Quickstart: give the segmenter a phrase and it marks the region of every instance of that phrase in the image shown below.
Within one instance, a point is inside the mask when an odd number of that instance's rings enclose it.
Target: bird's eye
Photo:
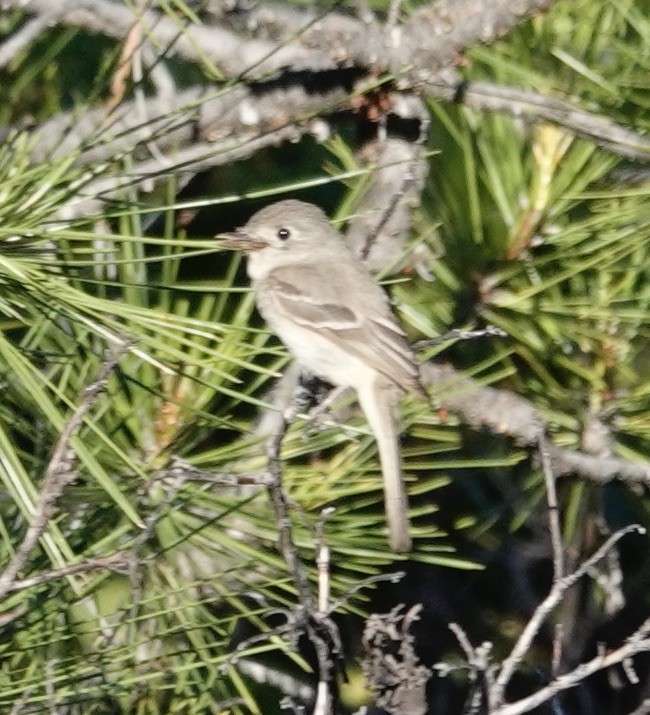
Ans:
[[[279,239],[284,241],[288,239],[290,235],[290,233],[289,229],[283,227],[278,230],[277,235]]]

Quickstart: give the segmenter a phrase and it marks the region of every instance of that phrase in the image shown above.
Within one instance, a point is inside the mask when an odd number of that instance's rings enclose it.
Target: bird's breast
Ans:
[[[343,347],[335,337],[324,331],[312,330],[292,320],[286,315],[276,310],[271,292],[264,289],[263,284],[258,286],[256,293],[258,308],[272,331],[277,335],[300,365],[306,370],[336,386],[357,387],[375,375],[375,371]]]

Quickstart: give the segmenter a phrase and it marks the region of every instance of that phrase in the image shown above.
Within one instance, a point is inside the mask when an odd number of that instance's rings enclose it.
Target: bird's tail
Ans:
[[[409,533],[408,502],[402,476],[399,439],[394,410],[394,396],[392,391],[374,381],[357,392],[359,402],[376,439],[381,463],[384,488],[385,509],[389,535],[389,545],[394,552],[408,552],[412,546]]]

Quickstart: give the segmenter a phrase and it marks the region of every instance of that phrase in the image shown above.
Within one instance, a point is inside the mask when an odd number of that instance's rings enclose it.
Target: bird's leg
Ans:
[[[297,395],[301,405],[306,411],[314,409],[314,406],[318,406],[331,389],[329,384],[311,373],[301,372],[298,379]]]
[[[358,439],[358,431],[348,427],[339,421],[336,417],[332,415],[332,405],[350,388],[344,387],[333,387],[307,414],[307,421],[303,433],[303,439],[307,440],[310,437],[331,427],[336,427],[344,432],[352,439]]]
[[[302,372],[299,377],[298,384],[298,392],[300,396],[301,404],[307,414],[307,420],[303,434],[304,439],[323,430],[328,426],[326,423],[332,403],[343,393],[344,389],[339,387],[335,388],[329,383],[310,373]]]
[[[331,408],[334,403],[348,388],[339,386],[333,388],[316,404],[312,408],[308,414],[308,419],[304,431],[304,439],[323,430],[332,425],[327,423],[332,416],[331,413]]]

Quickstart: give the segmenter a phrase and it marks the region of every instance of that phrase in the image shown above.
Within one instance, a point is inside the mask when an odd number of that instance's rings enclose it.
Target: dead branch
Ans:
[[[469,670],[470,691],[463,709],[463,715],[476,715],[481,712],[482,704],[487,693],[489,696],[489,689],[493,684],[493,667],[490,662],[492,650],[492,642],[486,641],[476,648],[473,647],[467,635],[460,625],[456,623],[450,623],[449,627],[456,637],[465,656]],[[436,664],[435,668],[443,675],[447,675],[451,670],[446,669],[444,664]]]
[[[578,475],[596,483],[603,484],[618,480],[632,486],[650,486],[650,466],[647,462],[641,463],[632,462],[614,457],[600,457],[551,445],[550,452],[554,472],[556,476]]]
[[[81,217],[91,216],[101,212],[105,201],[119,200],[120,192],[139,187],[144,183],[154,181],[173,174],[179,174],[184,178],[180,182],[181,186],[197,172],[247,158],[263,148],[276,146],[285,141],[292,140],[309,131],[310,126],[306,125],[299,129],[293,126],[286,127],[248,140],[230,140],[217,144],[202,142],[191,144],[174,155],[173,163],[154,157],[138,163],[116,176],[107,176],[95,179],[85,185],[60,213],[60,218],[65,221]]]
[[[370,615],[366,622],[363,635],[364,658],[362,665],[365,678],[369,686],[377,695],[376,706],[396,715],[423,715],[427,712],[426,686],[432,672],[419,662],[415,649],[415,639],[410,630],[413,623],[418,620],[422,607],[419,603],[404,613],[404,605],[400,604],[387,613]]]
[[[280,48],[274,43],[253,40],[248,41],[232,32],[217,26],[207,26],[180,22],[165,14],[152,10],[145,10],[138,18],[144,33],[154,45],[174,55],[193,61],[208,60],[228,76],[239,76],[243,67],[256,67],[259,72],[266,73],[291,65],[304,65],[304,69],[314,69],[332,63],[327,57],[318,58],[311,52],[299,46]],[[60,24],[66,26],[81,27],[90,32],[121,40],[128,32],[134,20],[134,13],[128,5],[108,0],[78,0],[59,19]],[[23,9],[32,14],[40,14],[48,11],[51,6],[50,0],[31,0],[27,5],[21,0],[3,0],[2,7],[6,9]]]
[[[240,77],[250,67],[258,77],[281,70],[304,71],[324,71],[357,65],[371,70],[401,73],[408,67],[408,74],[420,81],[433,78],[441,68],[452,65],[462,49],[477,42],[488,42],[504,34],[524,18],[541,11],[552,4],[552,0],[485,0],[481,4],[471,0],[440,0],[415,11],[402,26],[390,27],[390,34],[370,16],[356,19],[342,13],[332,12],[321,18],[306,10],[300,18],[294,13],[286,31],[277,33],[272,41],[243,37],[220,25],[200,25],[179,22],[165,14],[148,9],[138,16],[144,32],[154,45],[192,61],[212,61],[226,77]],[[134,20],[133,12],[128,6],[106,0],[79,0],[58,19],[62,25],[82,27],[89,31],[120,39],[127,34]],[[33,15],[48,12],[52,6],[50,0],[32,0],[25,6],[23,0],[3,0],[2,7],[24,9]],[[283,11],[266,4],[267,24],[274,22],[276,27],[282,27],[282,20],[273,20]]]
[[[27,22],[16,32],[0,45],[0,68],[5,67],[34,41],[40,35],[47,29],[56,24],[66,10],[69,0],[61,0],[59,7],[51,7]]]
[[[280,70],[286,78],[293,74],[290,87],[276,90],[287,97],[257,91],[252,98],[249,88],[239,87],[224,94],[216,87],[213,99],[204,94],[197,127],[187,127],[179,138],[180,127],[168,135],[167,146],[199,136],[218,138],[242,131],[290,123],[344,100],[350,81],[349,74],[331,75],[331,71],[354,67],[362,73],[387,71],[397,76],[400,89],[417,89],[444,100],[461,102],[480,110],[493,110],[555,122],[611,150],[637,159],[650,156],[650,142],[643,136],[565,101],[520,89],[479,82],[464,84],[454,75],[443,79],[438,70],[453,67],[461,50],[477,42],[488,42],[502,35],[523,18],[551,4],[551,0],[492,0],[478,4],[470,0],[442,1],[420,8],[400,26],[385,28],[376,21],[333,12],[319,18],[313,11],[274,5],[256,5],[247,10],[237,7],[237,33],[220,25],[181,24],[164,14],[149,10],[137,16],[149,44],[155,45],[160,53],[178,54],[196,62],[206,57],[219,64],[227,77],[242,79],[242,69],[254,65],[259,76]],[[32,0],[23,9],[33,14],[123,40],[137,20],[128,6],[106,0],[81,0],[52,16],[49,0]],[[89,112],[87,117],[63,117],[43,125],[43,154],[62,140],[60,153],[93,135],[91,128],[106,119],[103,112]],[[192,90],[184,92],[171,107],[167,96],[161,108],[156,106],[156,98],[147,99],[147,116],[153,118],[148,130],[155,132],[156,119],[182,108],[198,107],[200,92]],[[137,123],[137,115],[126,104],[113,134],[124,135],[124,123]],[[322,85],[315,93],[313,88],[323,83],[322,71],[329,71],[330,92],[338,82],[336,102]],[[114,156],[119,145],[95,149],[105,156]],[[24,7],[22,0],[4,0],[2,7]],[[220,13],[219,22],[227,26],[228,13]],[[313,86],[309,92],[298,86],[302,80]],[[273,39],[257,40],[246,36],[253,33]],[[96,153],[89,152],[83,160],[99,159]],[[71,132],[56,131],[57,123]],[[246,126],[238,127],[238,113]],[[300,81],[295,73],[308,72]],[[277,75],[270,85],[277,87]]]
[[[553,575],[554,581],[560,580],[564,575],[565,569],[564,548],[563,544],[555,476],[553,474],[549,451],[549,444],[545,435],[541,434],[538,441],[540,461],[545,482],[545,488],[547,503],[549,526],[553,557]]]
[[[529,712],[541,704],[549,700],[562,691],[575,687],[591,675],[601,670],[624,663],[638,653],[650,651],[650,638],[646,637],[650,629],[650,622],[646,624],[627,639],[624,645],[617,649],[599,654],[591,660],[581,664],[572,671],[556,678],[550,683],[533,694],[514,703],[509,704],[492,711],[491,715],[519,715]]]
[[[9,592],[14,592],[19,590],[23,590],[66,577],[80,573],[99,570],[108,570],[123,573],[127,570],[130,563],[130,555],[126,552],[119,552],[109,556],[93,558],[74,564],[64,567],[45,572],[33,577],[22,579],[16,579],[9,588]]]
[[[271,479],[267,473],[258,473],[244,474],[232,472],[219,472],[199,468],[174,455],[171,460],[170,465],[156,475],[156,482],[163,482],[169,480],[176,481],[180,479],[193,482],[204,482],[209,484],[232,487],[249,486],[264,486],[268,487],[271,483]]]
[[[482,386],[472,379],[459,373],[450,366],[428,363],[421,366],[421,374],[424,384],[432,388],[433,397],[437,404],[461,416],[464,422],[474,429],[486,428],[495,433],[512,438],[518,445],[532,447],[536,445],[540,435],[546,430],[546,420],[533,404],[517,394],[504,390]],[[617,480],[621,481],[632,487],[650,486],[650,464],[633,462],[613,457],[600,457],[559,447],[549,442],[548,449],[552,471],[556,477],[574,475],[602,484]]]
[[[346,241],[355,254],[361,257],[370,271],[396,271],[412,261],[406,255],[406,249],[412,230],[413,209],[419,205],[424,184],[428,171],[428,162],[420,145],[397,137],[390,136],[367,144],[360,155],[364,164],[370,167],[377,167],[370,173],[370,185],[349,221],[346,233]]]
[[[293,540],[289,504],[282,482],[282,464],[280,454],[282,442],[289,426],[305,406],[304,390],[299,386],[294,395],[289,406],[282,415],[282,419],[274,433],[270,435],[267,448],[267,467],[269,480],[268,487],[269,498],[274,511],[278,533],[278,543],[285,562],[289,568],[296,586],[300,603],[311,612],[315,610],[316,604],[305,569],[300,560],[297,548]]]
[[[298,620],[314,647],[317,659],[319,680],[317,690],[316,711],[320,715],[328,715],[331,711],[332,694],[331,689],[336,658],[341,656],[340,638],[337,627],[331,619],[327,609],[329,598],[323,590],[323,579],[319,581],[320,588],[319,599],[315,598],[293,538],[293,531],[288,498],[285,493],[282,480],[281,445],[288,428],[310,399],[303,387],[298,387],[289,406],[283,413],[281,421],[269,438],[267,448],[267,468],[270,481],[267,489],[275,517],[278,533],[278,547],[291,573],[298,593],[298,599],[303,616]],[[326,554],[326,567],[329,573],[329,552],[322,538],[317,555],[319,569],[323,564],[324,550]]]
[[[466,0],[459,2],[438,2],[414,12],[403,25],[385,28],[372,18],[355,18],[334,12],[320,18],[309,11],[259,5],[254,18],[238,29],[242,35],[221,27],[178,22],[164,13],[148,10],[135,17],[130,7],[107,0],[83,0],[58,12],[57,21],[123,39],[138,21],[146,46],[156,45],[160,53],[176,53],[194,60],[206,57],[226,67],[225,76],[242,78],[241,67],[253,66],[260,77],[267,71],[282,70],[280,75],[252,86],[216,87],[209,91],[187,90],[170,102],[169,94],[126,103],[109,115],[106,110],[94,110],[81,117],[74,113],[61,116],[42,125],[34,156],[36,160],[84,147],[80,162],[98,162],[147,147],[152,156],[137,163],[121,176],[96,179],[87,184],[85,194],[112,197],[122,189],[147,184],[176,170],[188,175],[246,157],[265,146],[299,138],[311,119],[351,105],[350,92],[353,80],[363,83],[364,72],[390,71],[399,76],[397,86],[406,89],[414,87],[449,101],[460,101],[480,109],[497,109],[559,123],[618,152],[638,157],[650,155],[650,143],[638,134],[563,102],[524,91],[482,83],[465,84],[444,80],[437,70],[453,65],[461,49],[478,41],[488,41],[503,33],[521,18],[546,6],[551,0],[521,0],[517,3],[495,0],[479,4]],[[388,233],[408,215],[407,196],[386,213],[385,226],[378,222],[379,234]],[[92,200],[79,203],[64,215],[68,218],[90,215],[101,207]],[[418,160],[407,162],[413,177],[401,191],[409,196],[422,180]],[[24,8],[39,17],[51,11],[44,0],[33,0]],[[245,37],[264,29],[272,41]],[[23,6],[19,0],[4,0],[3,8]],[[391,103],[405,100],[397,93]],[[407,76],[399,71],[410,66]]]
[[[43,160],[83,148],[79,161],[84,164],[100,162],[130,152],[150,139],[156,140],[159,150],[168,152],[186,146],[197,139],[213,144],[229,139],[241,142],[289,125],[308,121],[318,115],[330,113],[349,100],[349,88],[344,84],[322,84],[317,92],[311,92],[301,85],[294,83],[288,86],[244,86],[197,88],[184,90],[171,97],[167,94],[145,98],[146,121],[142,122],[135,101],[123,102],[109,117],[105,109],[90,110],[80,116],[74,112],[64,113],[40,125],[37,130],[39,138],[32,155],[35,160]]]
[[[638,525],[634,524],[617,531],[589,558],[585,560],[581,566],[572,573],[560,579],[554,579],[550,593],[537,608],[521,634],[510,654],[503,662],[490,696],[491,703],[498,706],[502,703],[506,688],[518,666],[529,650],[543,623],[553,610],[560,602],[565,592],[581,578],[612,549],[621,538],[629,533],[645,533],[645,529]],[[558,689],[572,687],[594,670],[584,674],[581,678],[573,680],[566,675],[558,678],[554,682],[569,683]],[[503,708],[495,710],[501,715],[505,715],[506,710]],[[553,696],[554,692],[549,692],[548,697],[541,699],[540,703]],[[507,715],[512,715],[516,712],[526,712],[526,710],[514,710]],[[604,662],[596,670],[607,666]],[[596,663],[598,658],[591,662]]]
[[[647,161],[650,157],[650,139],[601,115],[584,110],[573,102],[515,87],[510,87],[487,82],[467,82],[429,81],[421,88],[425,93],[442,101],[459,103],[480,111],[491,111],[504,112],[513,116],[557,124],[611,152],[640,161]]]
[[[511,652],[499,666],[489,662],[493,644],[486,642],[477,648],[473,647],[462,628],[456,624],[450,624],[464,653],[473,686],[470,695],[467,713],[488,712],[492,715],[519,715],[530,711],[552,698],[560,692],[577,686],[593,673],[616,664],[628,665],[628,671],[634,676],[630,660],[637,653],[650,651],[650,619],[646,619],[633,634],[628,637],[623,645],[612,651],[603,650],[595,657],[565,674],[555,677],[552,681],[529,696],[512,703],[504,703],[505,691],[514,674],[531,648],[545,621],[561,602],[568,589],[575,585],[577,581],[590,572],[596,564],[608,555],[622,537],[630,533],[645,533],[645,529],[635,524],[619,530],[603,543],[599,549],[587,559],[572,573],[562,578],[555,578],[548,596],[541,602],[524,628]],[[435,669],[443,678],[454,670],[455,666],[443,662],[435,665]]]
[[[46,469],[40,492],[29,524],[22,542],[0,577],[0,599],[4,598],[13,588],[18,574],[24,567],[32,551],[47,528],[55,512],[57,502],[63,491],[77,476],[77,472],[74,468],[75,457],[71,441],[83,423],[85,418],[107,386],[108,380],[119,361],[129,348],[130,344],[124,343],[109,355],[102,367],[96,380],[84,390],[81,400],[60,434]]]

